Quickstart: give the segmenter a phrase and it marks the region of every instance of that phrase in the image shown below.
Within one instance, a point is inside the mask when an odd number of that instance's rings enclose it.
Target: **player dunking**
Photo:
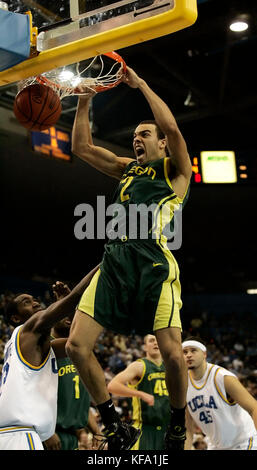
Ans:
[[[164,437],[169,421],[169,400],[165,382],[165,369],[155,335],[150,334],[145,336],[144,341],[144,349],[146,357],[133,362],[127,366],[125,370],[121,372],[111,380],[107,387],[110,392],[118,396],[132,397],[132,418],[134,425],[142,430],[142,434],[132,450],[164,450]]]
[[[129,239],[127,231],[117,240],[111,241],[106,245],[104,256],[98,274],[94,276],[90,288],[86,290],[82,297],[74,318],[67,346],[67,350],[81,377],[97,405],[103,421],[109,449],[130,449],[139,436],[134,428],[126,426],[120,422],[106,387],[103,371],[93,353],[95,342],[104,327],[127,335],[133,330],[143,335],[153,331],[156,336],[166,370],[166,381],[171,403],[171,418],[170,425],[166,438],[166,449],[183,449],[185,436],[184,418],[185,414],[187,381],[186,370],[181,346],[180,295],[179,269],[176,260],[168,249],[163,232],[164,225],[172,224],[175,206],[183,205],[187,198],[192,168],[185,141],[169,108],[129,66],[124,81],[132,88],[138,88],[143,94],[151,108],[155,121],[140,123],[135,130],[133,144],[136,160],[119,157],[106,149],[93,145],[88,116],[90,98],[80,98],[73,130],[73,152],[94,167],[108,175],[120,180],[116,202],[122,205],[128,214],[130,204],[156,204],[157,210],[147,239]],[[171,157],[165,157],[167,147]]]

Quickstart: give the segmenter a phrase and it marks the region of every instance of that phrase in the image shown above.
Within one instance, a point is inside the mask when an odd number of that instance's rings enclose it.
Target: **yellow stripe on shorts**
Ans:
[[[160,329],[171,327],[177,327],[182,329],[180,317],[180,309],[182,305],[181,296],[181,290],[179,278],[179,269],[176,261],[172,254],[169,250],[164,248],[160,242],[159,245],[161,249],[169,265],[169,274],[167,279],[163,282],[158,304],[155,315],[154,326],[153,330],[156,331]]]
[[[78,310],[82,312],[87,314],[93,318],[94,318],[94,310],[95,300],[96,290],[98,282],[99,277],[101,273],[101,272],[100,268],[95,274],[92,279],[89,285],[84,292],[81,298],[78,306]]]
[[[26,435],[28,442],[29,446],[29,450],[35,450],[35,448],[33,438],[31,433],[26,433]]]
[[[248,446],[247,450],[251,450],[253,445],[253,437],[252,437],[250,438],[249,439]]]
[[[130,450],[139,450],[139,447],[142,434],[142,417],[141,400],[139,397],[135,397],[135,395],[132,399],[132,403],[133,413],[132,412],[133,425],[137,428],[141,430],[141,433],[137,441],[134,445]]]

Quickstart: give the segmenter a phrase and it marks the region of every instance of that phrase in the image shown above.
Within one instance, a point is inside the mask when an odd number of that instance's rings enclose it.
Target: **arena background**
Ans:
[[[192,159],[203,150],[235,150],[238,165],[246,165],[247,178],[241,178],[238,169],[238,184],[212,184],[196,183],[192,177],[191,195],[183,214],[183,246],[173,253],[180,264],[183,302],[182,319],[185,332],[201,334],[215,348],[215,360],[234,369],[233,360],[237,359],[243,363],[239,373],[256,384],[257,370],[257,328],[257,295],[250,295],[246,290],[257,289],[256,260],[257,251],[256,244],[257,161],[256,142],[256,86],[257,72],[253,65],[256,55],[257,15],[252,1],[218,0],[203,0],[198,2],[199,17],[195,25],[172,35],[120,50],[128,65],[134,68],[167,103],[174,113],[188,146]],[[80,202],[96,206],[97,196],[104,195],[109,204],[117,182],[99,173],[70,153],[70,162],[33,151],[31,135],[17,123],[12,110],[16,89],[14,85],[0,88],[0,153],[1,227],[0,284],[1,308],[15,292],[27,291],[39,296],[44,304],[51,302],[51,284],[57,280],[63,280],[72,286],[87,272],[101,260],[105,240],[77,240],[74,235],[74,209]],[[139,120],[151,118],[151,114],[140,93],[121,84],[118,88],[96,96],[93,101],[94,141],[124,156],[131,156],[132,133]],[[56,126],[57,130],[71,132],[77,101],[73,96],[64,102],[62,115]],[[228,23],[239,13],[249,14],[249,29],[243,33],[237,34],[228,31]],[[9,331],[1,322],[2,350]],[[18,11],[26,2],[11,1],[12,11]],[[58,1],[54,6],[59,9],[66,3]],[[240,351],[234,346],[238,343],[243,346]]]

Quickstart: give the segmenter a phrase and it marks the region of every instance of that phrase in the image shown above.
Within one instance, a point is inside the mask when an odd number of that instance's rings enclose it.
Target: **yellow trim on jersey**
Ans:
[[[164,173],[166,182],[172,191],[176,194],[173,189],[171,181],[168,174],[168,170],[167,165],[168,167],[168,161],[170,158],[171,157],[167,157],[165,158],[164,159]],[[178,200],[179,200],[179,203],[183,203],[184,200],[187,194],[190,183],[190,178],[184,194],[182,198],[176,195]]]
[[[171,194],[169,195],[164,197],[158,204],[154,212],[153,217],[154,220],[152,230],[151,228],[150,232],[154,233],[156,232],[158,227],[160,227],[160,223],[158,224],[159,219],[160,221],[160,216],[162,209],[161,207],[166,200],[166,202],[171,198],[173,198],[173,194]],[[162,230],[159,229],[160,235],[161,235]],[[158,239],[156,236],[156,240],[158,243]]]
[[[153,364],[160,369],[163,365],[163,360],[160,364],[151,359],[147,358],[145,358],[146,360]]]
[[[137,383],[133,384],[129,384],[129,387],[133,389],[138,387],[138,386],[142,381],[145,375],[146,369],[146,365],[143,359],[138,359],[137,362],[142,362],[143,364],[143,371],[141,377]]]
[[[211,371],[214,366],[214,363],[210,368],[207,375],[206,379],[203,385],[199,387],[195,384],[191,375],[190,370],[189,373],[189,377],[192,385],[195,389],[200,390],[205,386],[207,382]]]
[[[47,356],[43,362],[43,363],[38,366],[35,366],[26,361],[21,352],[20,347],[20,335],[21,329],[19,329],[19,330],[16,337],[16,349],[18,356],[22,363],[23,363],[30,368],[34,370],[38,370],[42,368],[46,363],[50,355],[50,349],[49,351],[47,355]]]
[[[231,403],[228,400],[222,393],[218,386],[216,382],[216,376],[218,372],[221,369],[219,368],[218,368],[215,373],[214,377],[214,381],[215,387],[218,393],[225,403],[226,403],[230,406],[234,406],[236,403],[236,401],[235,401]]]
[[[178,198],[174,198],[174,195],[171,195],[167,200],[162,206],[160,209],[156,218],[156,227],[153,231],[154,234],[155,232],[156,240],[160,239],[159,240],[165,245],[167,242],[167,238],[163,233],[164,228],[169,224],[170,224],[172,220],[174,217],[174,211],[175,209],[179,209],[179,204],[174,204],[174,201]]]
[[[174,193],[174,189],[173,189],[171,181],[168,174],[168,160],[170,160],[170,157],[165,157],[164,160],[164,173],[165,179],[167,184]]]

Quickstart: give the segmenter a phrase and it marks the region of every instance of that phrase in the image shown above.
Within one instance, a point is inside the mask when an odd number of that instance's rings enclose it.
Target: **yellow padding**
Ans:
[[[41,52],[38,56],[30,58],[15,66],[0,73],[0,86],[15,82],[63,66],[75,63],[108,52],[126,47],[172,33],[190,26],[197,20],[197,0],[176,0],[174,9],[165,12],[155,16],[146,18],[130,24],[119,27],[60,46]]]

